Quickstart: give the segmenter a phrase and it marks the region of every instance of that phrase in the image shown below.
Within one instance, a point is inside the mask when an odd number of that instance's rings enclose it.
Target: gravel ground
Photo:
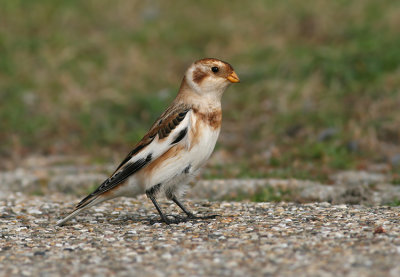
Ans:
[[[144,196],[134,199],[120,198],[103,204],[92,209],[63,227],[54,227],[55,222],[67,213],[79,199],[66,194],[52,194],[46,197],[28,196],[18,193],[11,193],[0,197],[0,276],[45,275],[103,275],[117,274],[121,276],[329,276],[400,276],[400,207],[368,207],[356,205],[332,205],[328,203],[312,203],[304,204],[282,203],[212,202],[202,200],[188,201],[188,205],[193,211],[203,214],[220,214],[216,219],[190,221],[169,226],[156,222],[158,218],[154,208]],[[165,210],[170,214],[178,213],[178,209],[166,202],[162,202]]]

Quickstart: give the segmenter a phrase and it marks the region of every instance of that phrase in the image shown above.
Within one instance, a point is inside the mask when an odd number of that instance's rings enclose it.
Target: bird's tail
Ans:
[[[109,199],[113,198],[115,198],[111,196],[109,197],[104,197],[104,195],[99,195],[94,199],[93,199],[85,205],[78,205],[76,209],[66,217],[63,219],[59,220],[56,224],[56,226],[62,226],[68,221],[76,216],[83,211],[91,207]]]

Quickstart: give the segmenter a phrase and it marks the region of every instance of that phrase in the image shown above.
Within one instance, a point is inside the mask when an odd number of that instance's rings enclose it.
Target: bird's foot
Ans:
[[[150,220],[150,222],[152,225],[156,223],[164,223],[168,225],[173,224],[186,223],[184,222],[199,220],[209,219],[213,219],[220,215],[212,215],[200,216],[192,214],[189,214],[185,217],[178,215],[166,215],[160,219],[156,220]]]
[[[159,223],[164,223],[168,225],[173,224],[178,224],[183,222],[187,222],[189,220],[185,217],[184,217],[177,215],[164,215],[164,216],[157,220],[150,220],[151,225],[152,224]]]

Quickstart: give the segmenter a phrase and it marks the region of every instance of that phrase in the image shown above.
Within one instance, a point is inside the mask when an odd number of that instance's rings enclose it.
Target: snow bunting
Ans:
[[[222,115],[221,106],[221,96],[230,83],[236,83],[240,80],[231,65],[218,59],[206,58],[194,62],[188,69],[185,74],[178,93],[176,97],[171,104],[152,126],[148,132],[120,164],[112,175],[107,179],[92,193],[86,197],[78,204],[73,212],[63,219],[57,222],[58,227],[62,225],[84,210],[107,200],[120,196],[134,197],[141,193],[146,193],[147,197],[152,201],[160,216],[162,221],[168,224],[175,222],[167,217],[162,211],[156,199],[161,194],[176,203],[189,218],[201,218],[194,215],[178,200],[182,193],[182,187],[190,182],[209,158],[214,148],[220,132]]]

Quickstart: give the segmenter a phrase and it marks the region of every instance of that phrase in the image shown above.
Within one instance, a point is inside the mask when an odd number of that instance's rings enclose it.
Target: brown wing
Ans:
[[[92,193],[83,199],[76,207],[79,208],[85,206],[94,200],[99,195],[117,186],[126,180],[130,176],[138,171],[152,161],[154,157],[153,153],[149,153],[145,156],[133,161],[130,160],[152,142],[157,134],[160,140],[167,138],[172,131],[183,121],[190,109],[184,105],[180,105],[169,109],[161,115],[153,125],[150,130],[121,163],[112,175],[107,179]],[[170,144],[172,145],[180,141],[186,134],[188,128],[185,128],[179,132]]]
[[[191,108],[188,105],[182,104],[181,105],[171,106],[155,121],[150,129],[146,135],[142,138],[140,142],[136,144],[134,148],[126,157],[120,164],[114,172],[113,175],[127,162],[135,155],[152,142],[157,134],[159,135],[159,139],[164,139],[170,134],[172,130],[176,128],[179,124],[185,117],[187,113]]]

